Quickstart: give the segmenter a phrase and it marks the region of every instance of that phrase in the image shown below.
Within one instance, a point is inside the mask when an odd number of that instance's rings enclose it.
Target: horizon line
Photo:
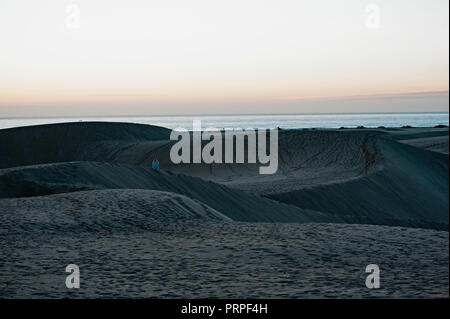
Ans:
[[[152,115],[145,114],[135,115],[83,115],[75,116],[77,115],[61,116],[41,116],[9,117],[0,117],[0,120],[19,119],[43,119],[66,118],[122,118],[145,117],[182,117],[186,116],[193,117],[198,116],[202,117],[213,116],[268,116],[309,115],[348,115],[371,114],[445,114],[449,114],[449,111],[415,111],[413,112],[338,112],[340,113],[334,112],[296,113],[231,113],[209,114],[174,114]]]

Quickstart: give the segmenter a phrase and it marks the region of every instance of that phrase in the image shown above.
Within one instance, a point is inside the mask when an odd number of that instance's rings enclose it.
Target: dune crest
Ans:
[[[448,155],[407,145],[401,141],[425,138],[437,138],[444,142],[449,129],[359,129],[337,130],[280,130],[279,135],[279,169],[275,175],[259,175],[258,164],[173,164],[169,158],[170,149],[174,142],[169,140],[170,130],[152,126],[118,123],[85,122],[59,124],[0,130],[0,141],[8,144],[0,154],[0,198],[43,195],[88,190],[113,189],[147,189],[173,192],[198,200],[234,220],[247,221],[308,222],[338,222],[393,225],[431,228],[448,230],[449,189],[448,184]],[[150,169],[153,158],[158,158],[162,171],[156,172]]]

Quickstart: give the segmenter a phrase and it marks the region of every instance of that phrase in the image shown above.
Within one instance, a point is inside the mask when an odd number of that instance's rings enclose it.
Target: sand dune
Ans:
[[[445,154],[449,155],[449,133],[448,128],[435,128],[431,129],[421,128],[410,128],[406,129],[399,129],[395,131],[390,131],[390,138],[409,145],[427,150]]]
[[[412,146],[420,148],[445,154],[449,155],[449,136],[437,136],[435,137],[417,138],[411,139],[407,139],[401,140],[401,142]]]
[[[286,130],[279,131],[280,170],[274,175],[262,176],[258,174],[258,165],[172,165],[168,155],[172,142],[168,139],[170,131],[163,128],[121,123],[69,123],[0,130],[0,247],[0,297],[18,298],[105,297],[228,298],[409,297],[448,298],[448,154],[442,154],[441,147],[448,135],[448,129]],[[80,266],[82,290],[69,290],[64,287],[65,268],[70,262]],[[365,287],[365,265],[377,263],[383,272],[381,289],[371,290]],[[152,170],[149,165],[154,157],[160,159],[162,171]],[[431,139],[440,141],[440,147],[432,146]],[[434,229],[402,228],[395,225]],[[389,226],[364,225],[360,224],[381,224]]]
[[[273,175],[258,175],[259,164],[195,164],[175,165],[170,162],[169,153],[172,141],[168,140],[169,131],[163,128],[121,123],[69,123],[4,130],[0,130],[0,141],[12,141],[0,155],[0,167],[8,167],[69,161],[93,161],[110,163],[74,163],[56,166],[20,168],[16,171],[4,170],[0,177],[0,196],[20,196],[67,192],[88,189],[123,188],[140,188],[176,192],[196,199],[237,220],[322,221],[395,225],[448,229],[448,156],[406,145],[401,142],[419,139],[448,139],[448,129],[401,129],[283,130],[279,132],[279,171]],[[253,204],[243,205],[243,193],[231,190],[238,189],[289,204],[282,209],[272,209],[273,201],[263,213],[258,213],[262,208],[260,196],[255,196],[245,200]],[[155,179],[152,171],[148,169],[153,158],[159,158],[162,168],[181,175],[158,175],[162,179]],[[293,211],[293,204],[303,211],[304,216],[300,218],[288,212]],[[228,187],[207,183],[203,180],[222,184]],[[38,154],[28,158],[27,153]],[[191,180],[187,175],[200,178]]]
[[[422,138],[435,138],[441,145],[448,137],[448,129],[375,129],[357,130],[353,129],[343,130],[284,130],[279,132],[279,169],[276,175],[261,176],[258,170],[259,164],[252,165],[220,164],[205,165],[201,164],[175,165],[170,161],[169,154],[173,142],[168,140],[170,131],[166,129],[144,125],[117,123],[82,122],[78,123],[55,124],[39,126],[0,130],[0,143],[8,146],[0,150],[0,168],[58,162],[80,161],[112,162],[117,163],[150,166],[153,159],[158,158],[163,169],[198,177],[262,194],[273,192],[272,187],[278,191],[288,191],[307,186],[346,181],[377,170],[383,165],[382,157],[376,146],[381,135],[386,139],[406,141]],[[418,147],[427,147],[416,143]]]
[[[168,150],[159,152],[162,159],[162,165],[172,171],[196,176],[232,187],[260,194],[266,194],[283,191],[289,191],[311,185],[345,181],[353,179],[378,169],[379,162],[375,161],[375,146],[376,140],[374,134],[365,132],[341,132],[334,130],[329,131],[293,130],[279,131],[279,164],[277,173],[273,175],[260,175],[258,168],[261,164],[234,164],[192,165],[173,165],[167,156]]]
[[[306,185],[351,179],[359,176],[368,169],[365,158],[373,147],[374,139],[368,132],[308,131],[294,130],[280,131],[279,142],[279,169],[276,175],[260,176],[258,168],[260,164],[216,164],[210,165],[200,164],[174,165],[169,158],[170,149],[174,142],[169,140],[169,130],[150,126],[120,123],[106,123],[84,122],[79,123],[54,124],[39,126],[0,130],[0,142],[8,146],[0,151],[0,168],[48,163],[75,161],[85,161],[108,162],[146,166],[150,166],[153,159],[158,158],[163,168],[171,171],[198,177],[260,193],[269,193],[273,187],[290,190],[298,185]],[[366,150],[361,150],[364,143]]]
[[[28,232],[57,232],[61,233],[74,232],[78,233],[87,232],[129,231],[131,229],[138,229],[154,231],[162,231],[173,230],[177,223],[190,222],[194,223],[202,220],[231,221],[231,219],[202,203],[179,194],[150,190],[122,190],[103,190],[87,191],[25,198],[5,199],[0,201],[0,211],[2,211],[2,223],[0,227],[0,234]]]
[[[160,140],[169,140],[170,130],[165,128],[147,125],[124,123],[92,122],[76,122],[72,123],[53,124],[6,129],[0,130],[0,168],[48,163],[73,161],[78,160],[93,160],[103,161],[114,160],[112,153],[121,152],[123,147],[142,142],[149,148],[157,147]]]
[[[122,164],[87,162],[70,162],[21,167],[0,170],[0,198],[9,198],[31,196],[38,196],[86,190],[115,189],[145,189],[165,191],[184,195],[210,206],[228,217],[238,221],[283,222],[339,221],[338,218],[330,217],[322,213],[300,208],[237,190],[231,189],[221,185],[184,175],[178,175],[168,172],[152,170],[148,167]]]
[[[378,145],[383,168],[372,173],[350,181],[322,185],[318,185],[289,192],[282,192],[268,195],[269,198],[296,205],[300,207],[322,211],[339,216],[348,222],[367,223],[379,223],[391,225],[404,225],[448,229],[448,211],[449,207],[448,196],[448,156],[425,151],[388,140],[380,139]]]
[[[150,191],[126,190],[104,190],[79,192],[38,197],[0,200],[2,219],[0,227],[0,295],[4,298],[151,298],[331,298],[379,297],[390,298],[448,298],[448,232],[384,226],[307,223],[253,223],[231,222],[211,208],[179,195]],[[365,285],[365,266],[373,262],[380,266],[382,276],[381,289],[367,289]],[[80,289],[65,289],[65,268],[70,262],[80,266]]]

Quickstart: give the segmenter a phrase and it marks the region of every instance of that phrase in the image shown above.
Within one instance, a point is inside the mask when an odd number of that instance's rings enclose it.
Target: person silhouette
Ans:
[[[156,159],[155,158],[152,162],[152,168],[155,169],[159,169],[159,161]]]

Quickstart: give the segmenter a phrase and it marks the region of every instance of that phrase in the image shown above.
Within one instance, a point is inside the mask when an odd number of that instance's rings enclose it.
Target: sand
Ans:
[[[3,199],[0,204],[3,213],[0,235],[1,253],[0,292],[2,297],[38,298],[85,297],[126,298],[216,298],[328,298],[383,297],[387,298],[448,297],[448,232],[383,226],[310,223],[248,223],[231,221],[213,209],[182,196],[152,191],[134,190],[101,190],[19,199]],[[381,270],[381,289],[368,290],[365,285],[365,265],[377,263]],[[65,289],[65,265],[75,263],[80,267],[81,281],[79,290]]]
[[[270,298],[351,297],[448,297],[448,128],[309,130],[279,130],[279,170],[275,175],[258,175],[258,164],[173,165],[168,156],[172,143],[169,139],[170,131],[159,127],[122,123],[82,122],[38,126],[0,130],[0,239],[2,247],[0,269],[0,297],[266,297]],[[70,263],[80,264],[84,288],[74,292],[64,288],[65,266]],[[383,272],[382,289],[369,291],[364,284],[364,267],[370,263],[378,263]],[[152,170],[150,164],[155,157],[160,160],[161,171]]]
[[[420,138],[448,138],[448,129],[421,128],[413,129],[280,130],[279,135],[279,171],[273,175],[259,175],[258,164],[192,164],[176,165],[170,162],[169,153],[172,142],[166,129],[143,125],[119,123],[82,122],[0,130],[0,140],[13,140],[6,148],[10,153],[0,152],[0,167],[16,167],[0,171],[0,198],[49,194],[90,189],[133,188],[169,191],[192,197],[239,221],[312,222],[344,222],[430,228],[448,230],[448,155],[407,145],[403,141]],[[150,168],[153,158],[159,158],[164,173],[156,176]],[[44,141],[49,141],[40,153]],[[28,152],[34,154],[34,158],[27,157]],[[263,197],[277,201],[266,201]],[[44,167],[40,163],[50,163]]]
[[[145,189],[166,191],[184,195],[202,202],[219,211],[234,220],[267,222],[272,221],[284,222],[337,221],[338,219],[320,212],[303,209],[249,193],[233,189],[197,178],[184,175],[178,175],[168,172],[154,170],[148,167],[122,164],[90,162],[69,162],[67,163],[44,164],[0,170],[0,198],[7,198],[46,195],[84,190],[115,189]]]
[[[404,143],[418,148],[422,148],[428,150],[445,154],[449,155],[449,137],[447,136],[437,136],[435,137],[417,138],[401,140]]]

